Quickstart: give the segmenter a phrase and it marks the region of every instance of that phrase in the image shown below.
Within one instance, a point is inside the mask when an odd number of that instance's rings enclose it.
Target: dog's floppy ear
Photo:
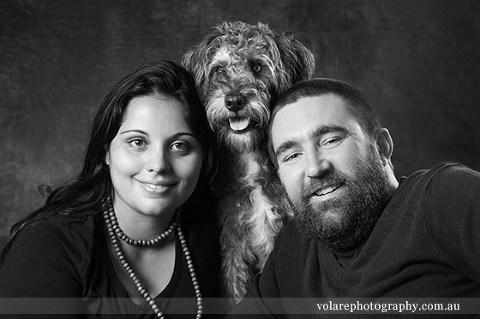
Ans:
[[[184,55],[181,60],[181,63],[187,71],[191,72],[194,78],[196,86],[202,102],[204,102],[206,97],[204,95],[205,89],[209,64],[214,52],[213,47],[213,43],[222,32],[221,27],[216,27],[198,44],[189,49]]]
[[[279,50],[281,58],[290,81],[290,85],[303,80],[310,79],[313,75],[315,68],[315,59],[313,54],[304,44],[297,40],[293,39],[293,36],[289,36],[279,33],[275,33],[275,42]]]
[[[202,89],[206,79],[206,66],[205,68],[207,57],[206,47],[205,43],[202,43],[189,49],[183,56],[181,62],[185,69],[193,75],[196,86],[199,94],[204,91]],[[200,96],[203,103],[205,97]]]

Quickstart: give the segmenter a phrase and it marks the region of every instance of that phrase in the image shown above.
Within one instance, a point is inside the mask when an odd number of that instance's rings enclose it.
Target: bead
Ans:
[[[127,261],[118,242],[117,238],[118,238],[131,245],[152,245],[157,243],[161,240],[170,236],[176,228],[179,241],[186,260],[196,298],[197,310],[195,318],[200,319],[203,312],[203,303],[196,275],[188,246],[179,223],[180,217],[180,213],[178,210],[173,222],[168,229],[168,230],[151,240],[134,240],[130,238],[122,232],[118,225],[114,210],[110,198],[107,198],[103,205],[104,211],[103,215],[105,220],[107,231],[117,256],[122,265],[137,287],[137,289],[142,296],[150,305],[154,314],[159,318],[165,318],[164,314],[160,310],[154,300],[142,285],[139,279]]]

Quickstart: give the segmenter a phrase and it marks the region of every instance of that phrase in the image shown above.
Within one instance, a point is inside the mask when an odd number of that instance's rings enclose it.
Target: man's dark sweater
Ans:
[[[419,171],[402,180],[399,187],[389,201],[368,239],[353,251],[343,252],[334,251],[316,240],[310,239],[300,232],[294,220],[279,233],[276,245],[264,270],[245,300],[235,309],[234,313],[269,313],[294,318],[300,312],[314,314],[318,317],[323,313],[318,308],[318,302],[336,298],[352,298],[340,300],[354,300],[360,298],[388,298],[398,302],[420,298],[480,298],[480,173],[457,164],[441,164],[430,170]]]

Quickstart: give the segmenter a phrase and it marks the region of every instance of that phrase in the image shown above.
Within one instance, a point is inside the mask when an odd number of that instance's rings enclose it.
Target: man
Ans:
[[[329,79],[313,79],[298,83],[280,96],[275,104],[270,125],[269,151],[295,211],[295,218],[281,231],[265,268],[246,299],[233,312],[237,314],[261,313],[268,317],[294,317],[300,314],[313,314],[317,317],[343,308],[343,313],[353,313],[363,307],[364,313],[386,313],[380,304],[366,302],[378,298],[390,301],[389,313],[399,313],[399,305],[414,301],[418,298],[432,298],[446,302],[461,297],[480,298],[480,173],[458,164],[445,163],[428,170],[419,171],[399,181],[395,177],[391,161],[393,142],[388,130],[382,127],[372,108],[359,90],[346,83]],[[421,308],[409,311],[421,313]],[[444,312],[447,317],[455,313]]]

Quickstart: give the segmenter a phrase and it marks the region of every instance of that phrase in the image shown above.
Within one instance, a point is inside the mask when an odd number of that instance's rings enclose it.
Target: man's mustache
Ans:
[[[301,198],[302,202],[307,203],[310,199],[319,190],[328,186],[333,185],[344,184],[348,184],[349,179],[342,174],[337,172],[334,172],[324,177],[318,178],[312,178],[310,183],[307,184],[303,187],[300,198]]]

